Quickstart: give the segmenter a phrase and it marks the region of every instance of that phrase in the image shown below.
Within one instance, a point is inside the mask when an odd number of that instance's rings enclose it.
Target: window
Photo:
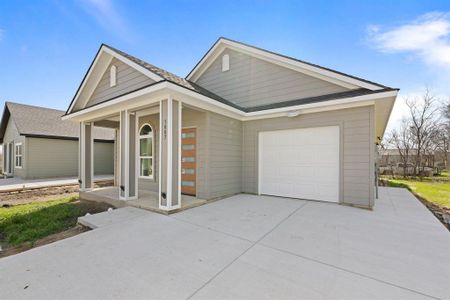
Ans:
[[[22,168],[23,160],[23,154],[22,143],[16,143],[15,146],[15,167],[18,168]]]
[[[114,65],[113,64],[110,68],[110,87],[112,87],[116,86],[117,82],[116,77],[117,71],[117,67]]]
[[[222,72],[228,71],[230,68],[230,63],[229,56],[230,55],[226,54],[224,56],[223,54],[222,61]]]
[[[152,127],[148,124],[144,124],[139,131],[139,151],[140,173],[140,177],[153,178],[153,131]]]

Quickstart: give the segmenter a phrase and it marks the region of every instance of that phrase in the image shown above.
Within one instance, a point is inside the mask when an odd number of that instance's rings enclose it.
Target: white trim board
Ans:
[[[361,102],[397,96],[398,90],[389,91],[366,95],[344,98],[294,106],[289,106],[253,112],[245,112],[213,99],[177,85],[170,82],[165,81],[120,97],[115,99],[62,117],[65,120],[70,120],[81,121],[85,119],[91,120],[102,115],[109,115],[115,112],[114,108],[106,112],[101,110],[107,108],[111,108],[117,106],[116,110],[127,108],[129,111],[145,105],[157,104],[162,99],[168,99],[162,96],[156,98],[143,97],[152,93],[161,92],[165,95],[169,95],[175,92],[174,96],[179,99],[183,99],[183,103],[218,113],[236,119],[243,121],[265,118],[269,118],[285,116],[288,111],[301,110],[303,114],[313,112],[341,109],[335,106],[344,104],[348,105],[353,104],[356,106],[367,105],[372,105],[374,102],[357,104]],[[125,101],[133,100],[126,106]],[[140,96],[140,99],[134,99]],[[98,115],[94,114],[98,111]]]
[[[73,100],[68,110],[68,113],[71,113],[75,104],[79,101],[81,96],[87,87],[86,95],[84,95],[83,100],[82,107],[84,107],[89,100],[91,96],[111,62],[113,58],[116,58],[124,63],[140,72],[156,82],[164,80],[164,78],[152,72],[129,59],[122,55],[105,45],[102,45],[94,59],[92,64],[75,95]],[[90,78],[94,76],[92,79],[92,82]]]

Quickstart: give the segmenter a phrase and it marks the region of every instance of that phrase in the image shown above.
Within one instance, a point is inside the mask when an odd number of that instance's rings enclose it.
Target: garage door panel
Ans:
[[[260,193],[279,196],[337,202],[339,198],[339,126],[329,126],[328,127],[296,129],[260,133],[259,142]]]

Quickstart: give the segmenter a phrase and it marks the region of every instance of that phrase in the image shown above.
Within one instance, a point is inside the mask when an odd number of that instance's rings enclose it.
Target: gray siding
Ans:
[[[213,113],[208,113],[207,121],[208,131],[208,151],[207,155],[208,175],[208,184],[209,190],[208,195],[208,199],[226,196],[242,192],[242,122],[223,116]]]
[[[26,150],[25,152],[28,158],[26,168],[27,174],[26,178],[44,178],[70,176],[78,176],[78,141],[70,140],[51,139],[39,138],[32,138],[28,137],[26,140]],[[100,143],[96,142],[94,146],[94,170],[106,170],[107,167],[98,165],[108,164],[112,170],[113,164],[112,155],[108,154],[113,152],[114,143]],[[95,157],[103,155],[101,149],[110,156],[110,160],[103,159],[95,161]],[[100,150],[95,151],[96,147]],[[102,172],[101,174],[106,174]]]
[[[114,174],[114,143],[104,143],[96,142],[94,145],[94,174],[100,175],[103,174]]]
[[[346,91],[349,90],[340,86],[294,71],[230,49],[226,49],[211,65],[200,77],[196,82],[203,87],[232,102],[244,107],[249,107],[298,99]],[[227,53],[230,57],[230,70],[222,73],[222,56]]]
[[[27,160],[28,154],[26,150],[25,137],[21,136],[20,135],[14,122],[10,116],[8,122],[3,141],[3,144],[16,143],[22,143],[23,154],[22,163],[23,168],[16,168],[14,161],[14,153],[15,149],[13,145],[12,159],[11,157],[12,172],[15,176],[22,177],[26,177],[27,173],[26,174]]]
[[[86,107],[90,106],[123,94],[137,89],[155,82],[155,81],[149,78],[145,75],[135,69],[120,61],[114,58],[103,75],[87,104]],[[110,87],[110,66],[115,65],[117,69],[116,82],[117,83],[114,87]]]
[[[286,117],[243,122],[243,162],[242,166],[243,192],[252,193],[258,193],[258,132],[263,131],[311,127],[330,125],[339,125],[341,130],[341,202],[343,203],[367,207],[371,207],[373,204],[374,193],[373,156],[373,139],[374,135],[373,122],[374,107],[372,106],[358,108],[341,110],[303,115],[293,118]]]

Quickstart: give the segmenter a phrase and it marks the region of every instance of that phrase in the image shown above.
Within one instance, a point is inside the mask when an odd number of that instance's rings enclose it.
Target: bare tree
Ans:
[[[406,99],[406,103],[409,109],[410,127],[410,131],[414,140],[414,147],[416,151],[415,162],[414,175],[417,175],[417,171],[419,171],[421,167],[423,172],[422,158],[425,151],[425,147],[429,146],[430,144],[429,140],[433,138],[433,133],[437,124],[436,119],[439,114],[438,112],[439,108],[435,106],[436,98],[430,93],[429,89],[426,89],[424,94],[421,98]]]
[[[399,128],[397,129],[393,129],[390,133],[388,137],[387,142],[392,147],[396,148],[399,153],[400,159],[402,164],[403,172],[403,176],[406,177],[407,175],[407,169],[410,158],[411,151],[413,147],[414,143],[414,138],[411,132],[411,125],[408,119],[404,118]]]

